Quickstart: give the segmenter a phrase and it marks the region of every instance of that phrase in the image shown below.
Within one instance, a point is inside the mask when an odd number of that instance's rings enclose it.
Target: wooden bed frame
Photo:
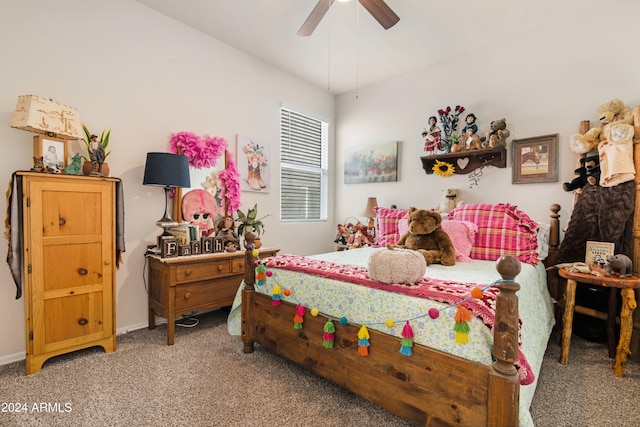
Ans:
[[[250,249],[245,254],[245,287],[242,293],[242,316],[241,335],[244,353],[252,353],[256,343],[335,383],[417,425],[518,426],[520,383],[514,363],[518,360],[518,300],[516,293],[521,287],[515,282],[504,282],[498,285],[499,290],[495,318],[493,355],[496,362],[488,366],[416,344],[411,358],[399,353],[402,339],[370,329],[371,341],[376,343],[367,357],[359,356],[357,349],[357,336],[360,326],[353,324],[343,326],[336,324],[334,348],[328,351],[316,337],[322,336],[325,318],[311,316],[305,317],[304,329],[294,329],[291,323],[297,307],[284,301],[277,307],[273,307],[271,298],[255,291],[255,260]],[[559,240],[559,205],[551,205],[550,254],[547,259],[551,266],[555,261]],[[497,269],[503,280],[512,280],[520,272],[520,263],[515,257],[503,257],[497,264]],[[557,279],[554,284],[557,293]]]

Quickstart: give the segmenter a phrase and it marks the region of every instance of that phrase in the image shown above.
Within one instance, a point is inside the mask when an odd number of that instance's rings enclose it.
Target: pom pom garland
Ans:
[[[454,329],[456,342],[462,344],[467,343],[470,329],[468,322],[473,318],[472,313],[461,304],[473,298],[483,298],[484,291],[495,284],[501,282],[513,282],[513,280],[497,280],[481,288],[475,287],[470,292],[470,296],[454,304],[450,304],[441,309],[430,308],[426,314],[403,320],[405,323],[402,330],[400,353],[407,356],[411,356],[414,343],[414,333],[409,321],[427,317],[434,319],[439,318],[440,312],[452,307],[457,307],[457,311],[454,317],[455,322]],[[334,347],[335,337],[335,326],[332,320],[337,320],[341,326],[346,326],[349,322],[346,316],[332,319],[327,316],[323,315],[328,318],[324,326],[323,339],[323,346],[329,349]],[[366,325],[362,324],[358,333],[358,353],[364,357],[368,356],[368,349],[370,336]],[[294,329],[302,329],[306,306],[298,302],[293,320]],[[279,306],[281,302],[281,295],[282,291],[279,285],[275,283],[272,293],[272,306]],[[383,323],[389,328],[393,328],[395,324],[394,318],[387,318]],[[310,311],[311,316],[316,317],[320,314],[318,307],[313,307]],[[284,289],[284,295],[288,297],[292,292],[288,289]],[[270,271],[264,271],[264,275],[270,277],[274,274]],[[369,323],[370,326],[382,323]],[[260,263],[258,267],[265,268]]]

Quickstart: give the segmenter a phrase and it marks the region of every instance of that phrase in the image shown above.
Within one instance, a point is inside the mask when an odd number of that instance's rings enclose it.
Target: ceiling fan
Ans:
[[[361,5],[378,21],[383,28],[388,29],[397,23],[400,19],[388,5],[382,0],[358,0]],[[316,28],[335,0],[318,0],[318,2],[302,26],[296,34],[300,36],[310,36]]]

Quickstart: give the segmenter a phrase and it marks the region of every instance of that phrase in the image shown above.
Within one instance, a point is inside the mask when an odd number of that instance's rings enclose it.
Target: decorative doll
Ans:
[[[224,216],[218,223],[217,228],[216,237],[223,237],[223,246],[227,252],[234,252],[240,249],[240,244],[238,236],[235,230],[235,224],[234,219],[230,216]]]
[[[429,128],[423,131],[422,135],[425,139],[423,151],[428,154],[432,153],[438,149],[442,149],[443,147],[441,139],[441,129],[437,125],[437,119],[434,115],[429,118]]]

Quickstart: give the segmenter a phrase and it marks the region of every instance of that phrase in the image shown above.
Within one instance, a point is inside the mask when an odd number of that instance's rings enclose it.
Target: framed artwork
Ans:
[[[398,142],[394,141],[386,144],[351,148],[347,149],[345,157],[344,172],[344,184],[364,183],[383,182],[392,182],[398,180]]]
[[[512,155],[513,159],[512,178],[512,184],[519,184],[553,182],[558,182],[558,134],[551,134],[542,136],[523,139],[513,140],[513,146]]]
[[[42,158],[43,164],[47,171],[56,173],[63,171],[67,164],[68,153],[67,142],[66,140],[42,135],[34,136],[34,159]]]
[[[237,135],[237,165],[240,176],[241,191],[249,191],[265,193],[269,193],[270,187],[270,169],[272,162],[270,156],[270,144],[245,136]]]
[[[174,190],[174,205],[173,216],[178,222],[185,221],[201,229],[203,237],[213,236],[218,223],[225,215],[226,209],[222,195],[222,186],[218,178],[218,173],[226,168],[227,160],[226,154],[219,159],[214,167],[197,169],[193,167],[189,168],[191,188],[178,188]],[[195,255],[193,247],[191,253]]]

